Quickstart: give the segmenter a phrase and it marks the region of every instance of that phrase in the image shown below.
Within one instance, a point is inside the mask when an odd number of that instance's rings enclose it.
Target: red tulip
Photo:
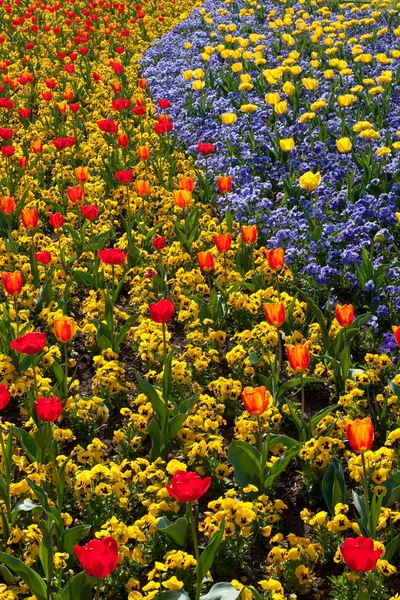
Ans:
[[[94,205],[88,205],[80,207],[81,212],[85,219],[92,220],[96,218],[98,218],[97,217],[99,213],[99,209]]]
[[[129,144],[129,138],[127,134],[120,134],[118,137],[118,145],[123,148],[126,148]]]
[[[158,100],[158,106],[162,109],[167,109],[170,105],[170,101],[166,99],[162,99]]]
[[[124,253],[122,249],[118,248],[113,249],[105,249],[98,252],[98,255],[100,259],[104,264],[119,265],[123,263],[128,255],[128,253]]]
[[[48,251],[43,251],[39,253],[35,253],[35,257],[37,261],[38,262],[42,264],[49,264],[51,261],[52,257],[50,252]]]
[[[150,317],[154,322],[159,323],[165,323],[169,321],[172,317],[175,311],[173,302],[169,299],[163,299],[155,303],[149,305],[149,313]]]
[[[179,502],[192,502],[198,499],[206,493],[210,486],[212,481],[212,477],[205,477],[203,480],[196,472],[176,471],[172,478],[171,485],[166,485],[166,488],[171,496]]]
[[[15,211],[16,205],[14,197],[6,196],[2,196],[0,199],[0,211],[4,213],[5,214],[11,214]]]
[[[281,270],[284,265],[284,249],[280,248],[267,250],[265,252],[269,267],[274,271]]]
[[[213,153],[215,149],[215,145],[211,144],[200,142],[198,145],[198,151],[202,154],[206,156]]]
[[[400,327],[394,326],[392,326],[392,331],[397,345],[400,347]]]
[[[159,250],[163,249],[165,246],[165,237],[161,236],[153,239],[152,243],[154,247],[155,248]]]
[[[67,195],[70,201],[74,203],[77,203],[83,200],[83,189],[80,185],[76,185],[78,186],[67,187]]]
[[[64,216],[60,213],[56,212],[58,213],[55,213],[49,214],[49,220],[50,224],[54,229],[59,228],[63,226],[65,221]]]
[[[126,170],[120,171],[115,173],[115,178],[121,183],[126,184],[131,182],[132,181],[133,173],[132,169],[128,170]]]
[[[19,270],[14,272],[6,272],[2,273],[2,280],[5,291],[10,295],[14,296],[20,294],[21,290],[22,292],[23,282],[22,274]]]
[[[130,107],[131,103],[131,100],[122,98],[118,98],[118,99],[112,101],[112,106],[113,110],[118,111],[125,110]]]
[[[50,422],[56,421],[61,415],[63,410],[62,404],[60,398],[56,397],[52,397],[48,398],[44,397],[39,397],[34,403],[34,404],[38,418],[43,421]]]
[[[86,574],[97,579],[105,577],[112,573],[116,568],[119,561],[118,550],[118,545],[114,538],[110,537],[92,540],[83,547],[75,544],[74,551],[79,561]]]
[[[66,148],[71,147],[75,144],[76,138],[71,136],[69,136],[62,138],[58,138],[54,140],[53,139],[53,144],[57,150],[62,150]]]
[[[0,410],[4,409],[8,404],[10,400],[10,394],[8,389],[5,385],[1,384],[0,385]]]
[[[9,345],[10,349],[15,350],[22,354],[26,354],[30,355],[35,354],[42,351],[46,344],[46,337],[45,333],[37,332],[32,332],[21,336],[16,339],[11,341]]]
[[[15,149],[13,146],[4,146],[0,148],[0,152],[2,153],[4,157],[10,157],[14,155]]]
[[[100,130],[107,133],[118,134],[118,126],[119,128],[118,122],[115,122],[109,119],[103,119],[105,120],[98,121],[97,124]]]
[[[223,253],[229,251],[229,250],[231,246],[231,236],[229,232],[228,233],[217,235],[216,233],[214,236],[215,245],[216,245],[218,252]]]
[[[338,322],[342,327],[346,327],[352,324],[355,318],[353,305],[347,304],[344,305],[336,304],[335,315]]]
[[[356,538],[346,538],[344,542],[340,547],[340,550],[344,560],[344,561],[350,570],[358,572],[368,572],[374,569],[382,553],[382,549],[374,550],[374,544],[373,539],[360,536]]]
[[[5,141],[13,138],[15,134],[15,131],[12,129],[0,127],[0,137]]]

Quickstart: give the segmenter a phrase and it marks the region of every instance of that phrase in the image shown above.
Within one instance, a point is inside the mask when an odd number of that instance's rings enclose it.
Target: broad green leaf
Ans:
[[[92,591],[95,580],[88,577],[84,571],[82,571],[70,579],[66,585],[63,589],[61,593],[61,600],[92,600]]]
[[[156,529],[161,532],[168,534],[175,542],[179,546],[183,547],[186,542],[189,526],[187,519],[183,517],[178,518],[175,522],[171,522],[168,518],[164,516],[159,519],[156,525]]]
[[[200,597],[200,600],[236,600],[239,596],[242,590],[238,590],[229,583],[225,582],[219,582],[213,586],[207,594]]]
[[[233,465],[235,478],[239,485],[244,487],[250,484],[255,485],[261,492],[261,479],[260,454],[258,450],[246,442],[244,442],[237,440],[233,440],[230,445],[228,451],[228,461]]]
[[[81,541],[91,529],[90,525],[81,524],[74,527],[64,530],[58,544],[58,551],[67,553],[71,556],[74,554],[73,547]]]
[[[219,529],[214,533],[209,542],[207,546],[201,554],[199,563],[196,568],[196,574],[200,568],[201,580],[206,576],[212,565],[214,561],[215,557],[220,545],[224,534],[225,526],[225,519],[223,518],[220,525]]]
[[[23,579],[32,594],[33,593],[37,598],[37,600],[46,600],[47,598],[46,583],[34,570],[19,559],[0,551],[0,562]]]

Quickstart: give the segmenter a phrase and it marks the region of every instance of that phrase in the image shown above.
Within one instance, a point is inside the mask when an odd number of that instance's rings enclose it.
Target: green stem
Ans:
[[[99,578],[97,579],[96,592],[96,600],[100,600],[100,585],[101,579]]]
[[[16,335],[18,338],[19,334],[19,321],[18,308],[18,304],[17,297],[15,294],[13,297],[14,304],[14,308],[16,315]]]
[[[364,586],[363,585],[363,572],[359,572],[358,574],[359,578],[359,600],[363,600],[363,594],[364,596],[363,590]]]
[[[195,600],[199,600],[202,584],[201,572],[200,557],[199,547],[198,543],[196,525],[196,518],[193,512],[193,505],[191,502],[191,512],[190,517],[192,534],[195,556],[197,562],[196,573],[196,593]]]
[[[279,377],[280,373],[282,358],[282,350],[281,337],[281,333],[279,329],[277,329],[278,339],[278,355],[277,370],[278,380],[279,382]]]
[[[53,439],[53,426],[52,422],[47,422],[50,451],[50,456],[52,464],[53,472],[53,477],[54,475],[56,489],[58,490],[58,470],[55,453]],[[60,511],[61,511],[61,503],[57,493],[57,504]]]
[[[361,452],[361,457],[363,472],[364,493],[367,516],[367,519],[369,519],[369,492],[368,487],[367,472],[365,459],[364,452]]]
[[[303,421],[304,421],[305,411],[305,395],[303,377],[303,373],[300,373],[301,389],[301,416]]]
[[[164,365],[166,362],[167,358],[167,354],[166,335],[166,327],[165,323],[162,323],[163,342],[164,361]]]
[[[2,429],[0,426],[0,439],[2,454],[2,458],[5,472],[6,476],[7,488],[7,502],[5,502],[7,512],[7,516],[8,520],[10,516],[10,502],[9,500],[10,496],[9,494],[11,477],[10,476],[10,467],[6,453],[6,449],[5,447]]]
[[[64,345],[64,394],[66,400],[68,396],[68,346],[66,342]]]

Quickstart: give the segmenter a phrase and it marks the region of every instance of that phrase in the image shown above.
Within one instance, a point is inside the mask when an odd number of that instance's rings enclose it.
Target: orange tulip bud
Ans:
[[[75,176],[77,181],[81,183],[85,183],[88,181],[89,177],[89,172],[88,167],[84,167],[80,166],[75,169]]]
[[[295,346],[290,344],[286,344],[286,348],[287,356],[290,366],[294,372],[304,372],[307,368],[310,362],[310,355],[309,350],[307,342],[306,344],[300,344]]]
[[[57,111],[60,113],[66,113],[67,103],[64,99],[64,101],[58,102],[56,103]]]
[[[192,192],[193,192],[194,188],[194,182],[193,178],[189,177],[181,177],[179,180],[179,189],[182,190],[186,190]]]
[[[14,197],[4,196],[0,198],[0,210],[5,214],[12,214],[14,211],[16,207]]]
[[[64,99],[69,102],[73,99],[74,95],[74,93],[72,89],[65,89],[63,93]]]
[[[138,81],[138,85],[141,89],[145,89],[147,83],[145,78],[139,78]]]
[[[71,340],[74,336],[76,332],[77,328],[76,321],[71,317],[63,316],[54,319],[54,333],[57,339],[61,342],[65,343]]]
[[[277,271],[282,269],[284,265],[284,252],[283,248],[277,248],[276,250],[274,249],[266,250],[265,253],[269,267],[274,271]]]
[[[270,392],[266,390],[265,386],[255,388],[251,387],[244,387],[242,394],[242,399],[246,409],[248,413],[252,415],[259,416],[265,412],[272,404],[273,400]]]
[[[208,272],[214,269],[215,264],[215,260],[213,254],[210,252],[198,252],[197,257],[199,266],[202,271],[207,272]]]
[[[173,193],[173,198],[176,206],[183,208],[187,207],[188,206],[192,203],[192,194],[190,191],[186,190],[174,190]]]
[[[24,226],[27,230],[32,230],[36,228],[38,224],[38,213],[36,208],[30,209],[26,208],[21,211],[21,216],[22,222]]]
[[[4,288],[7,293],[12,296],[18,295],[22,291],[23,281],[22,274],[19,270],[14,272],[6,272],[2,273],[2,280]]]
[[[34,153],[35,154],[41,154],[43,150],[43,144],[41,140],[36,140],[38,141],[32,141],[30,144],[31,149]]]
[[[219,192],[223,194],[230,192],[232,187],[232,176],[219,176],[217,181],[218,187]]]
[[[344,305],[336,304],[335,315],[338,322],[342,327],[346,327],[352,324],[355,318],[353,305],[347,304]]]
[[[371,449],[374,438],[374,427],[370,417],[367,417],[363,419],[356,419],[355,421],[349,422],[346,427],[346,434],[349,442],[354,452],[361,453],[365,452]]]
[[[231,246],[231,236],[229,232],[227,233],[218,235],[216,234],[215,233],[214,238],[215,244],[218,250],[218,252],[223,253],[229,251],[229,250]]]
[[[136,180],[135,183],[135,189],[136,193],[140,196],[147,196],[150,190],[150,182],[147,180]]]
[[[400,348],[400,327],[394,326],[392,326],[392,331],[394,335],[396,343]]]
[[[138,146],[137,148],[137,152],[139,159],[144,161],[148,160],[148,159],[150,155],[150,151],[149,146],[145,145],[147,146]]]
[[[276,303],[266,303],[263,305],[265,316],[269,325],[279,328],[285,321],[286,317],[285,308],[284,304],[281,302]]]
[[[122,85],[121,82],[114,82],[112,85],[114,93],[118,94],[119,93],[120,93],[122,89]]]
[[[255,243],[257,239],[257,230],[256,225],[251,225],[247,226],[242,226],[241,230],[241,234],[243,242],[248,245]]]

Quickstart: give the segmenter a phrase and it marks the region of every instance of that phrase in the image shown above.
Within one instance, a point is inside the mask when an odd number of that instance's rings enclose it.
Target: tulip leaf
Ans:
[[[172,591],[164,591],[158,594],[157,595],[153,600],[190,600],[189,596],[182,590],[176,590]]]
[[[212,587],[207,594],[200,597],[200,600],[236,600],[240,595],[242,590],[238,590],[229,583],[225,582],[219,582]]]
[[[334,517],[336,504],[340,503],[345,504],[347,503],[345,482],[343,469],[339,461],[335,458],[333,458],[326,469],[322,482],[322,493],[330,514]]]
[[[14,428],[14,432],[16,436],[20,442],[24,450],[28,456],[31,462],[38,462],[39,454],[39,449],[37,445],[33,436],[25,430],[21,428]]]
[[[210,541],[205,549],[202,553],[198,564],[196,568],[196,574],[198,569],[200,569],[201,581],[206,576],[212,565],[214,561],[215,557],[220,545],[224,534],[225,526],[225,519],[223,518],[220,525],[218,529],[213,535],[210,540]]]
[[[70,579],[66,585],[63,589],[61,593],[61,600],[77,600],[79,597],[79,600],[91,600],[92,596],[92,590],[94,583],[94,579],[89,578],[84,571],[82,571]]]
[[[250,484],[255,485],[261,492],[261,479],[260,456],[259,450],[246,442],[237,440],[233,440],[230,445],[228,451],[228,461],[233,465],[235,478],[239,485],[244,487]]]
[[[38,600],[46,600],[47,596],[46,583],[34,570],[19,559],[0,551],[0,562],[23,579],[27,586],[30,592],[34,594]]]
[[[267,474],[267,478],[265,481],[263,488],[264,490],[270,488],[274,484],[275,480],[286,468],[293,458],[297,455],[301,445],[299,444],[296,446],[294,446],[289,450],[286,453],[273,463]]]
[[[384,484],[387,490],[387,492],[383,499],[382,505],[385,507],[390,507],[396,502],[400,499],[400,471],[396,471],[398,472],[393,473],[389,479]]]
[[[171,393],[172,383],[172,368],[173,350],[168,354],[168,355],[164,365],[164,369],[162,381],[162,389],[163,397],[166,404],[169,399]]]
[[[153,409],[157,415],[162,429],[166,428],[165,427],[168,415],[167,414],[167,408],[166,404],[157,392],[156,388],[150,384],[136,372],[136,378],[139,386],[143,393],[145,393],[150,401]]]
[[[156,525],[156,529],[161,532],[168,534],[175,543],[179,546],[183,547],[185,544],[189,527],[189,523],[185,517],[178,518],[175,522],[171,522],[168,518],[164,516],[159,519]]]
[[[334,404],[336,405],[329,406],[322,409],[313,415],[313,416],[310,420],[311,432],[314,432],[313,431],[320,421],[326,417],[329,414],[338,408],[339,404]]]
[[[147,427],[147,431],[152,441],[152,444],[150,452],[150,459],[154,460],[159,457],[161,452],[162,434],[160,427],[156,420],[153,419],[149,421]]]
[[[81,541],[90,530],[91,526],[89,525],[81,524],[74,527],[64,530],[58,543],[58,552],[67,552],[70,556],[74,554],[73,547]]]
[[[389,561],[390,562],[393,557],[398,551],[400,547],[400,534],[399,534],[390,541],[386,546],[385,550],[384,559]]]

